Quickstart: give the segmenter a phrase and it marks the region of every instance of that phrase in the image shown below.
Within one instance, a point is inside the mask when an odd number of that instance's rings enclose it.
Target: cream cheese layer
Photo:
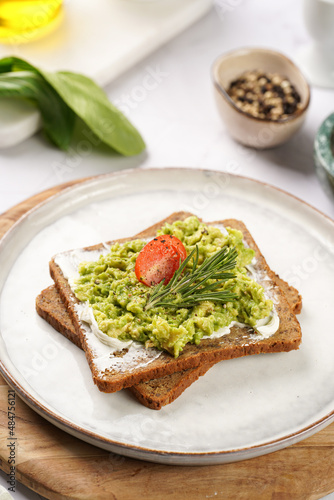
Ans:
[[[85,333],[90,343],[94,345],[94,350],[98,356],[99,361],[98,364],[101,370],[110,367],[110,356],[115,353],[126,350],[126,353],[119,358],[115,357],[115,364],[127,364],[126,357],[130,363],[134,355],[137,359],[142,349],[143,364],[146,364],[150,362],[161,354],[159,350],[154,348],[146,349],[143,344],[133,340],[125,341],[112,337],[101,331],[94,316],[93,310],[88,301],[86,302],[79,302],[74,305],[78,318],[84,327]],[[82,262],[89,261],[96,261],[100,256],[108,253],[110,246],[104,244],[103,248],[96,250],[92,250],[76,249],[56,255],[55,262],[60,268],[65,278],[67,279],[73,293],[76,286],[76,280],[80,279],[79,267]],[[270,314],[265,318],[258,321],[254,329],[256,332],[256,340],[260,340],[271,337],[279,328],[279,318],[274,304],[274,306]],[[250,277],[262,285],[265,290],[265,297],[271,299],[275,304],[275,295],[269,276],[265,273],[256,269],[256,259],[254,258],[251,264],[247,268]],[[243,327],[250,330],[250,326],[243,323],[232,321],[229,325],[203,338],[219,338],[229,334],[233,326]],[[225,227],[218,223],[215,227],[219,228],[223,234],[226,233]],[[107,350],[102,347],[101,344],[105,346]],[[147,242],[151,239],[145,239]]]

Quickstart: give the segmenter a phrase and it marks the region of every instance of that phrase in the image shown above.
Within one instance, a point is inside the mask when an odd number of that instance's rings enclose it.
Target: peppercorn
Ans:
[[[285,119],[294,114],[297,114],[301,108],[301,99],[299,93],[291,82],[284,76],[274,73],[265,74],[261,71],[254,70],[245,72],[238,78],[232,81],[227,91],[230,97],[238,108],[246,113],[258,118],[276,121]]]

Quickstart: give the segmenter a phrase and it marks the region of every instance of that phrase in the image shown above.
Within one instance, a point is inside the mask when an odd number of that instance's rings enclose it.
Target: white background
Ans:
[[[303,24],[301,0],[274,0],[267,2],[260,0],[218,0],[210,13],[192,27],[129,71],[106,89],[111,100],[122,108],[144,136],[147,144],[147,151],[138,157],[124,158],[110,154],[107,150],[101,148],[90,152],[73,148],[69,155],[59,151],[48,144],[40,133],[17,147],[0,152],[0,212],[44,189],[70,180],[131,167],[149,167],[182,166],[223,170],[262,180],[284,189],[308,202],[334,219],[334,203],[324,193],[315,175],[312,154],[314,136],[320,124],[334,109],[334,90],[312,88],[312,99],[306,123],[300,132],[288,144],[273,150],[259,151],[243,148],[230,139],[217,111],[213,98],[210,70],[213,61],[222,52],[241,46],[262,46],[277,49],[294,59],[303,45],[310,41]],[[14,499],[36,499],[41,497],[18,485]],[[159,70],[158,84],[149,90],[145,89],[146,74]],[[0,483],[6,487],[6,476],[1,472]]]

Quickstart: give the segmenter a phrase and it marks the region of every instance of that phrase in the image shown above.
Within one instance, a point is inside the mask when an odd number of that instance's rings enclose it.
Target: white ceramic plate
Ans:
[[[62,429],[82,439],[116,453],[156,462],[180,464],[207,464],[241,460],[274,451],[307,437],[334,420],[334,341],[332,313],[334,301],[334,222],[304,203],[279,190],[252,180],[217,172],[185,169],[155,169],[126,171],[96,178],[61,192],[26,215],[5,237],[0,246],[0,332],[1,370],[7,380],[36,411]],[[304,338],[301,348],[294,352],[252,356],[219,363],[183,393],[175,402],[159,411],[150,410],[139,404],[130,393],[102,394],[94,385],[83,353],[44,322],[35,312],[35,296],[51,283],[48,273],[48,262],[51,256],[60,251],[134,234],[176,210],[188,210],[208,221],[232,217],[241,219],[246,223],[272,268],[298,288],[303,296],[303,311],[300,318]]]

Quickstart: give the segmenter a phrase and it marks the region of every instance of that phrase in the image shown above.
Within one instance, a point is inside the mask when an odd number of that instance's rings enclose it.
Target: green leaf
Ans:
[[[67,104],[89,127],[101,141],[105,143],[123,155],[129,156],[138,154],[145,149],[145,144],[139,133],[120,111],[111,104],[103,90],[99,87],[91,80],[83,75],[67,72],[59,72],[55,73],[41,72],[45,78],[58,93]]]
[[[7,57],[0,60],[0,73],[7,73],[13,71],[13,58],[11,57]]]
[[[41,113],[44,129],[48,137],[61,149],[66,150],[69,146],[71,138],[73,133],[75,121],[75,115],[71,109],[60,99],[58,95],[46,81],[36,73],[28,71],[19,71],[11,73],[4,73],[0,74],[0,96],[6,96],[24,98],[28,99],[36,103]]]
[[[0,60],[0,73],[5,73],[17,71],[31,71],[40,74],[39,70],[26,61],[16,57],[10,56],[4,58]]]
[[[138,154],[145,149],[145,143],[137,130],[118,109],[111,104],[103,90],[90,79],[82,75],[65,71],[53,73],[43,71],[16,57],[8,57],[0,60],[0,79],[4,82],[0,89],[0,95],[14,95],[14,89],[10,89],[10,78],[15,79],[17,74],[21,72],[21,81],[17,75],[15,95],[22,97],[28,97],[28,91],[26,87],[34,87],[29,98],[35,101],[39,107],[42,115],[44,126],[48,135],[59,147],[66,149],[70,142],[73,132],[75,116],[79,117],[94,133],[101,141],[123,155],[129,156]],[[26,74],[28,80],[24,83],[22,71]]]

